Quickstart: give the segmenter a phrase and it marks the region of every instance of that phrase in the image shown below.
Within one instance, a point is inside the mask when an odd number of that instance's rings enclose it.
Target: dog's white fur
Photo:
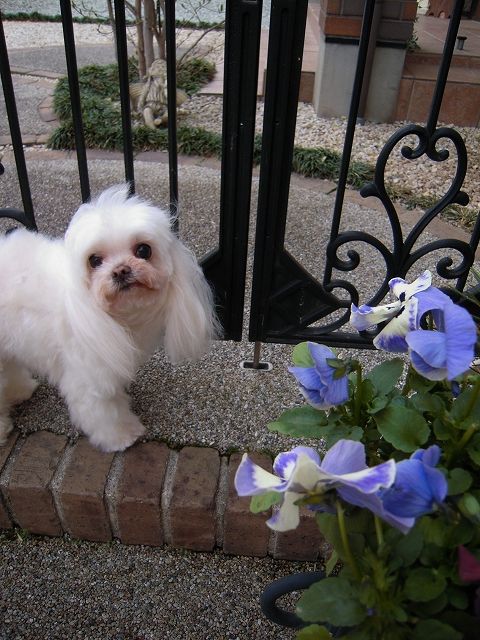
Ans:
[[[9,412],[11,406],[29,398],[37,385],[30,372],[44,376],[60,390],[68,405],[72,422],[87,435],[93,445],[105,451],[121,451],[131,444],[146,431],[138,418],[131,412],[126,390],[140,364],[161,344],[172,363],[196,359],[206,352],[217,329],[210,289],[195,258],[171,231],[171,219],[166,213],[135,196],[128,198],[128,185],[120,185],[103,192],[97,199],[82,205],[72,219],[64,239],[53,239],[25,230],[17,230],[0,239],[0,442],[5,440],[12,427]]]

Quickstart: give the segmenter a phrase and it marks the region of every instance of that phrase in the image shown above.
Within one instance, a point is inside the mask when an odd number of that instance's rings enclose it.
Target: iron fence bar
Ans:
[[[365,6],[358,49],[358,54],[354,81],[344,142],[334,206],[330,236],[330,242],[334,241],[338,235],[343,207],[355,131],[363,84],[365,66],[368,53],[376,0],[367,0]],[[332,277],[332,264],[327,255],[323,284],[328,286]]]
[[[464,0],[456,0],[450,20],[438,74],[429,114],[426,126],[427,131],[430,136],[434,133],[437,124],[449,71],[450,67],[457,35],[463,10]]]
[[[12,142],[23,207],[23,211],[8,209],[4,209],[0,210],[0,217],[10,217],[16,219],[30,229],[37,230],[35,219],[28,176],[16,103],[3,25],[2,13],[0,11],[0,72]]]
[[[167,101],[168,123],[168,144],[169,166],[170,211],[174,218],[174,228],[178,233],[178,213],[177,209],[178,199],[178,163],[177,140],[176,97],[176,90],[177,86],[176,77],[176,30],[175,7],[175,0],[165,0],[165,18],[167,73]]]
[[[82,201],[84,202],[88,200],[90,196],[90,189],[88,167],[84,134],[78,73],[71,4],[71,0],[60,0],[64,40],[64,44],[72,114],[78,168]]]
[[[125,173],[126,180],[129,184],[131,194],[135,193],[134,168],[134,163],[132,137],[131,112],[130,106],[129,87],[128,52],[126,33],[125,4],[125,0],[114,0],[115,24],[118,69],[120,94],[121,110],[122,116],[123,150]]]
[[[249,341],[266,341],[265,322],[275,269],[282,260],[289,193],[294,141],[308,2],[304,0],[272,0],[268,52],[261,162],[253,275]]]
[[[226,339],[241,340],[242,333],[245,280],[247,255],[255,123],[262,8],[262,0],[232,0],[226,3],[223,119],[219,243],[218,248],[208,254],[201,263],[207,278],[215,288],[218,310]]]

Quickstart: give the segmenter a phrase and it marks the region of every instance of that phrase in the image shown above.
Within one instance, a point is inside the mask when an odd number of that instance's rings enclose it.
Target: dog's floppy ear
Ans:
[[[219,333],[219,326],[214,309],[212,294],[194,255],[175,237],[171,254],[173,266],[173,274],[171,279],[167,303],[165,307],[165,334],[164,345],[169,360],[173,363],[198,359],[208,350],[211,342]]]

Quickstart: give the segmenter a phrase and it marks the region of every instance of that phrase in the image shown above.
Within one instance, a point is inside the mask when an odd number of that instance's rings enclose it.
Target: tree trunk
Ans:
[[[146,76],[146,72],[145,49],[143,31],[142,6],[142,0],[135,0],[135,16],[137,39],[137,45],[136,43],[138,62],[138,68],[139,78],[142,79]]]
[[[144,42],[145,62],[146,70],[150,67],[155,58],[154,45],[154,37],[156,16],[155,15],[155,4],[154,0],[144,0],[144,10],[143,33]]]

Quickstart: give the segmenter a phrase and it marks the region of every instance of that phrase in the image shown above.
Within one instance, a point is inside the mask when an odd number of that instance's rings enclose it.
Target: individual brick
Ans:
[[[64,530],[74,537],[85,540],[105,542],[112,538],[109,520],[104,500],[104,494],[107,478],[114,455],[113,453],[103,453],[92,447],[85,438],[81,438],[68,453],[68,458],[62,476],[54,490],[59,514]]]
[[[200,551],[211,551],[215,545],[215,533],[216,525],[215,521],[216,507],[215,501],[219,477],[220,463],[218,452],[210,448],[185,447],[179,454],[172,486],[172,492],[169,509],[170,531],[173,546]]]
[[[161,520],[161,494],[169,456],[169,449],[165,444],[156,442],[136,444],[124,453],[122,471],[118,481],[115,504],[118,533],[121,542],[127,544],[140,544],[158,546],[164,544],[164,536]]]
[[[11,471],[9,483],[6,489],[6,498],[9,504],[16,523],[22,528],[36,534],[54,536],[60,536],[63,532],[55,507],[50,485],[62,453],[67,443],[66,437],[45,431],[39,431],[29,436],[21,448],[15,460]]]
[[[315,521],[315,513],[305,508],[301,508],[300,513],[300,524],[295,530],[279,533],[277,534],[274,545],[272,554],[275,559],[280,559],[304,561],[313,561],[317,560],[322,545],[324,545],[324,540]]]
[[[234,485],[235,474],[241,460],[241,454],[235,453],[230,456],[228,471],[228,489],[227,502],[224,515],[224,532],[223,549],[225,553],[240,555],[262,557],[267,555],[270,535],[270,530],[265,523],[267,517],[265,513],[255,514],[250,511],[250,497],[238,497]],[[273,464],[268,456],[257,453],[253,453],[248,455],[252,461],[270,472]]]
[[[5,444],[0,449],[0,473],[1,473],[18,438],[19,434],[18,430],[14,430],[9,435]],[[13,524],[10,518],[1,496],[0,497],[0,529],[8,529],[13,527]]]

